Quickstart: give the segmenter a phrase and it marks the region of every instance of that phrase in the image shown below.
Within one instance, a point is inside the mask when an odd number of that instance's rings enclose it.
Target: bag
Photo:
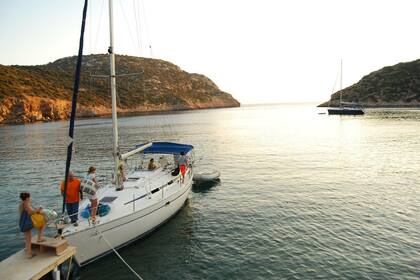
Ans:
[[[82,192],[90,195],[93,196],[96,194],[97,189],[96,185],[92,180],[86,179],[82,182],[81,186]]]
[[[109,205],[105,204],[99,203],[98,207],[98,211],[97,214],[101,217],[105,216],[109,213],[111,209]]]
[[[176,176],[180,173],[180,169],[179,166],[173,170],[171,174],[172,176]]]
[[[26,211],[22,211],[21,216],[20,214],[19,226],[21,231],[24,232],[31,230],[33,227],[32,221],[29,215]]]
[[[91,216],[90,209],[90,204],[88,205],[82,210],[81,215],[83,218],[87,219]]]
[[[111,208],[109,205],[101,203],[99,203],[97,207],[98,207],[97,211],[97,215],[101,217],[105,216],[110,212]],[[89,204],[83,210],[81,214],[82,217],[86,219],[90,217],[91,215],[91,205]]]
[[[44,215],[38,213],[34,213],[36,214],[31,215],[31,219],[33,227],[37,228],[38,229],[43,228],[41,227],[45,226],[46,222]]]

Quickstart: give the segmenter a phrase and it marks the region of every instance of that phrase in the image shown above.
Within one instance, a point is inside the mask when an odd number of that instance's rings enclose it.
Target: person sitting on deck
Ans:
[[[151,158],[148,165],[148,170],[151,170],[149,171],[156,169],[157,167],[155,163],[154,164],[154,160],[155,159]]]
[[[20,218],[19,223],[20,231],[24,232],[25,238],[25,244],[26,254],[28,258],[32,258],[36,254],[32,254],[31,241],[32,237],[31,232],[32,227],[33,229],[33,224],[30,216],[34,214],[42,212],[42,207],[36,209],[32,208],[30,194],[26,192],[20,193],[20,198],[22,201],[19,207]],[[41,226],[43,227],[38,228],[38,235],[37,242],[42,242],[46,240],[43,237],[43,232],[45,225]]]
[[[81,196],[81,189],[80,187],[81,183],[79,179],[77,179],[72,171],[70,171],[68,177],[66,195],[66,201],[65,199],[67,214],[69,215],[71,222],[74,226],[77,226],[78,217],[79,203]],[[61,184],[61,194],[64,195],[64,180]]]

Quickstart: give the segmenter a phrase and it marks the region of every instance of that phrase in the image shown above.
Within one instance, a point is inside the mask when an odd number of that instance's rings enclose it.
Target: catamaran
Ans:
[[[178,212],[188,198],[192,186],[193,174],[192,164],[193,156],[193,146],[189,145],[170,142],[151,142],[139,144],[131,151],[124,153],[120,153],[119,145],[116,96],[116,83],[113,22],[113,1],[109,0],[109,19],[110,45],[108,50],[110,63],[110,88],[112,103],[112,112],[114,175],[113,182],[99,189],[96,193],[100,206],[106,206],[108,210],[97,218],[93,224],[85,214],[90,205],[90,201],[86,199],[80,202],[78,217],[78,224],[63,224],[64,216],[61,220],[60,229],[62,236],[66,238],[70,245],[77,247],[76,259],[79,265],[83,266],[150,233],[164,223]],[[83,49],[83,39],[87,7],[87,0],[85,0],[79,48],[73,92],[71,118],[70,116],[69,137],[70,141],[67,151],[66,173],[64,182],[67,182],[72,155],[73,143],[74,125]],[[177,159],[184,156],[187,162],[184,172],[177,171]],[[125,180],[119,170],[121,163],[131,162],[131,167],[127,172]],[[158,162],[157,167],[151,170],[146,166],[151,158]],[[63,214],[65,207],[65,194],[63,200]],[[66,193],[67,183],[64,183],[64,194]]]
[[[364,111],[358,103],[352,102],[343,102],[342,99],[342,61],[341,59],[340,68],[340,94],[339,107],[334,107],[328,108],[328,114],[331,115],[363,115]]]

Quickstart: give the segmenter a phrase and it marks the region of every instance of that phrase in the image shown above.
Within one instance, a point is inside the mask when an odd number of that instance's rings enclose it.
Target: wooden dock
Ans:
[[[76,252],[76,248],[68,245],[65,239],[46,238],[44,242],[39,243],[32,239],[32,250],[36,255],[30,259],[26,258],[25,250],[22,250],[4,260],[0,264],[0,280],[20,280],[39,279],[54,270],[61,264],[68,260],[73,258]]]

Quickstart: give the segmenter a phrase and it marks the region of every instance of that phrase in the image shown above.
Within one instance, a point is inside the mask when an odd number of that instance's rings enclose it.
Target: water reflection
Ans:
[[[208,181],[194,182],[192,190],[195,193],[206,193],[211,191],[211,189],[217,186],[221,185],[221,183],[220,179],[216,179],[218,180]]]
[[[391,109],[368,109],[367,112],[366,116],[370,119],[383,119],[389,120],[387,119],[396,120],[419,121],[420,119],[419,109],[395,109],[389,108]]]
[[[148,236],[133,243],[119,251],[120,255],[145,279],[172,279],[173,275],[181,276],[185,274],[185,270],[182,267],[193,261],[192,256],[192,250],[195,248],[192,240],[194,233],[194,209],[190,200],[187,200],[185,204],[178,213],[165,224]],[[133,279],[133,276],[117,256],[111,254],[94,263],[82,268],[81,275],[83,279],[98,279],[99,276],[106,275],[105,279]]]
[[[300,279],[335,279],[339,276],[350,279],[416,279],[420,273],[418,263],[418,207],[420,200],[418,189],[418,175],[420,171],[420,110],[389,110],[369,109],[363,117],[337,117],[317,114],[318,110],[312,106],[293,106],[272,105],[229,109],[194,111],[174,114],[120,118],[120,143],[123,152],[148,139],[170,140],[191,143],[196,147],[197,168],[219,170],[223,175],[223,180],[216,185],[194,186],[189,203],[169,222],[150,236],[121,251],[124,258],[146,279],[276,279],[281,278]],[[21,190],[29,190],[33,196],[34,206],[60,207],[61,199],[58,184],[64,174],[65,148],[62,144],[66,138],[67,124],[61,122],[36,125],[0,127],[0,231],[1,235],[0,258],[4,258],[23,246],[22,236],[16,227],[18,194]],[[77,120],[76,139],[76,152],[72,168],[80,178],[91,164],[97,167],[98,175],[103,177],[112,167],[111,119]],[[111,255],[84,270],[83,279],[132,279],[132,276],[115,256]]]

